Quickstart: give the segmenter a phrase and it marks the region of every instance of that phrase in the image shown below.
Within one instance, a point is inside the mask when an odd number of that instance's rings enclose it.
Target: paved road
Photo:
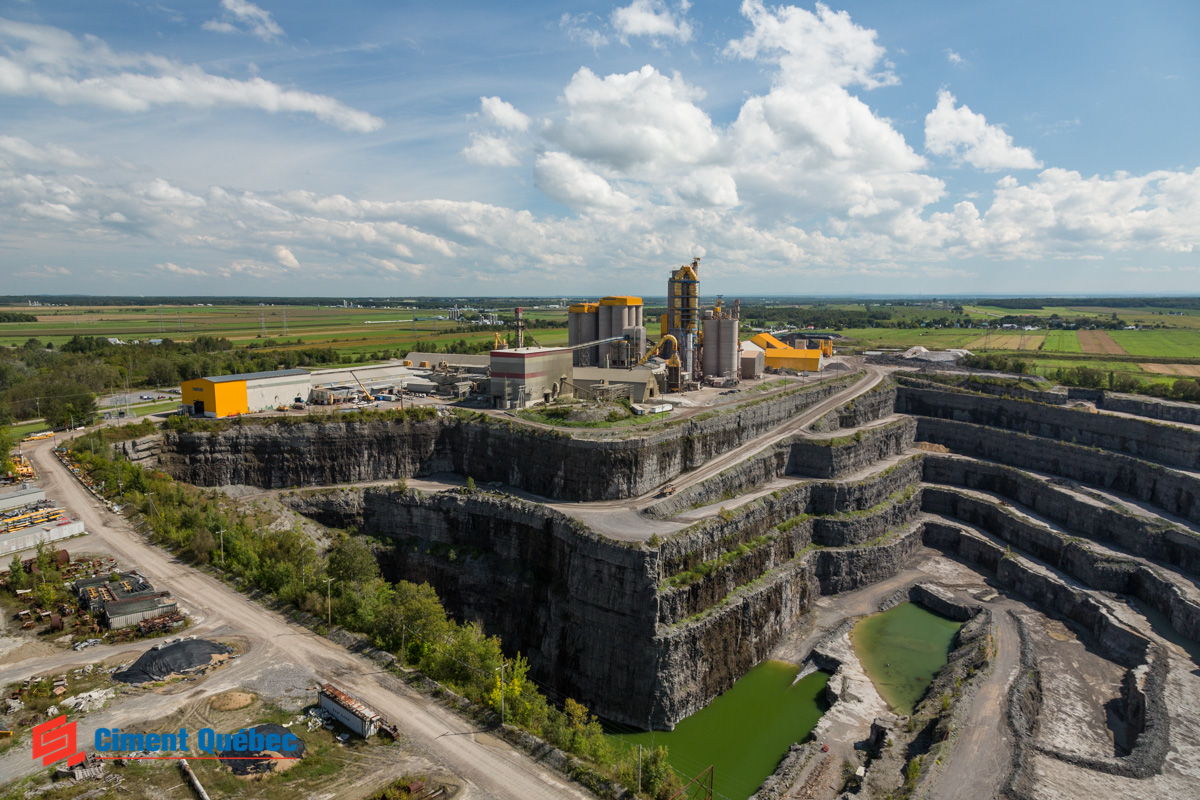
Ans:
[[[123,518],[109,513],[75,481],[53,455],[48,441],[26,450],[42,477],[45,491],[74,513],[123,564],[134,565],[154,583],[170,590],[199,622],[194,631],[240,638],[248,642],[248,652],[233,665],[214,674],[199,686],[207,695],[235,685],[239,676],[247,677],[281,664],[297,665],[356,694],[395,722],[420,750],[465,781],[465,797],[504,800],[591,798],[591,794],[488,735],[476,734],[474,726],[411,690],[393,675],[380,672],[378,666],[260,606],[219,581],[184,564],[140,537]],[[99,648],[3,667],[0,676],[43,672],[43,661],[52,669],[79,666],[131,648]],[[7,782],[41,768],[22,747],[13,750],[25,756],[0,759],[0,782]],[[146,719],[161,716],[182,703],[165,697],[158,705],[147,704]],[[121,704],[88,717],[91,726],[104,725],[107,715],[124,717]]]

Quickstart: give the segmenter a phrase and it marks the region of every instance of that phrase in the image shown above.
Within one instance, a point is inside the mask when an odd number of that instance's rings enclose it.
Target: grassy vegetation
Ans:
[[[506,720],[593,764],[597,773],[631,787],[636,783],[636,756],[612,744],[589,709],[568,697],[560,709],[546,698],[528,676],[528,662],[520,655],[505,657],[499,638],[486,635],[477,623],[450,620],[430,585],[384,581],[371,545],[365,537],[341,534],[324,554],[298,526],[282,530],[232,500],[176,482],[161,473],[145,470],[122,460],[113,461],[96,431],[71,442],[71,453],[95,481],[110,490],[121,483],[127,511],[148,527],[151,540],[197,565],[206,566],[244,590],[258,590],[320,618],[326,613],[325,578],[333,579],[332,615],[337,624],[370,637],[373,643],[483,708],[499,712],[502,694],[499,669],[503,665]],[[642,790],[652,797],[667,798],[679,787],[673,772],[658,767],[666,758],[665,750],[646,755],[652,769],[644,770]],[[217,564],[217,530],[223,531],[223,561]]]

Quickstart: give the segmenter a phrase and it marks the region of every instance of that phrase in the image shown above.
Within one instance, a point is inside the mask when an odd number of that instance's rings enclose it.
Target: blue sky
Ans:
[[[667,270],[699,254],[705,293],[1200,293],[1200,4],[1193,2],[854,2],[788,5],[671,0],[541,3],[292,2],[197,0],[188,3],[0,0],[0,293],[394,295],[662,293]]]

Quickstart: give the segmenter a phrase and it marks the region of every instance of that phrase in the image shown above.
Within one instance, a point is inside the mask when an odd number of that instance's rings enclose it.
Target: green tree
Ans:
[[[378,563],[369,545],[360,537],[341,533],[328,552],[327,571],[329,576],[344,583],[366,582],[377,578],[379,574]]]

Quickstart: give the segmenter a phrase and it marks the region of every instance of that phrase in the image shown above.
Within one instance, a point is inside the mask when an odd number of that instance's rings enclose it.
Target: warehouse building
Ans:
[[[95,576],[76,580],[73,585],[81,606],[95,616],[103,618],[108,627],[114,629],[130,626],[142,621],[177,611],[177,602],[170,597],[169,592],[155,590],[146,578],[134,572],[118,573],[116,580],[111,580],[111,576]]]
[[[7,556],[20,551],[34,548],[40,543],[49,543],[86,533],[83,522],[77,521],[64,524],[59,523],[31,526],[0,535],[0,556]]]
[[[24,485],[0,492],[0,512],[15,509],[45,501],[45,494],[42,489],[29,485]]]
[[[298,397],[307,401],[312,379],[307,371],[299,369],[273,371],[201,378],[183,382],[181,388],[184,406],[190,406],[192,415],[213,418],[220,418],[273,409],[281,405],[290,406]]]
[[[647,367],[639,367],[631,369],[608,369],[600,367],[576,367],[571,381],[574,385],[577,396],[592,397],[596,399],[610,399],[618,397],[626,397],[633,403],[651,403],[659,394],[659,385],[654,370]],[[605,387],[609,388],[613,391],[604,391]]]
[[[491,380],[490,385],[493,404],[500,408],[524,407],[553,400],[565,391],[569,392],[568,382],[572,380],[573,368],[572,351],[567,348],[526,347],[504,350],[493,350],[490,355]]]

